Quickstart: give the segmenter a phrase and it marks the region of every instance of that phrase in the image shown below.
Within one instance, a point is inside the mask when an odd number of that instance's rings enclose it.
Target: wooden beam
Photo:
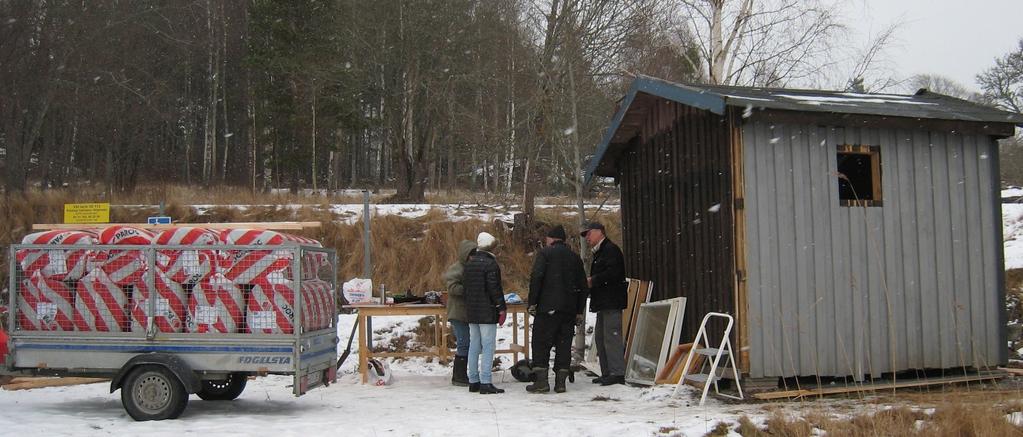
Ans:
[[[115,223],[93,224],[32,224],[32,230],[77,230],[100,229],[112,226],[129,226],[142,229],[161,230],[182,227],[199,227],[209,229],[250,229],[273,230],[302,230],[308,228],[319,228],[323,223],[314,221],[304,222],[248,222],[226,223],[180,223],[156,225],[137,223]]]
[[[52,378],[26,378],[20,377],[12,379],[10,383],[3,385],[3,389],[9,391],[24,390],[37,388],[66,386],[97,383],[110,381],[106,378],[94,378],[74,377]]]
[[[919,379],[901,382],[889,383],[871,383],[812,389],[794,390],[752,394],[754,398],[761,400],[768,400],[786,398],[797,398],[807,396],[817,396],[866,392],[884,390],[893,390],[903,388],[910,388],[991,380],[1001,379],[1008,375],[1003,372],[994,372],[981,375],[976,375],[953,377]]]

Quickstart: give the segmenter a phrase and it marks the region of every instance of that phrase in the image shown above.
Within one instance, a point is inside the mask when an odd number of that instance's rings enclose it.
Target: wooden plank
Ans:
[[[56,387],[89,384],[103,382],[108,382],[109,378],[62,377],[64,378],[23,378],[19,377],[13,379],[10,383],[3,385],[3,389],[9,391],[24,390],[48,387]]]
[[[633,305],[631,318],[627,337],[623,337],[625,340],[625,348],[626,358],[628,358],[628,354],[631,349],[632,340],[634,338],[640,304],[649,302],[651,291],[653,287],[653,283],[650,281],[640,281]]]
[[[627,295],[627,306],[625,310],[623,310],[622,320],[623,338],[627,338],[630,331],[633,312],[635,307],[634,302],[636,294],[637,294],[640,281],[636,279],[628,278]]]
[[[113,226],[130,226],[136,228],[158,230],[182,227],[200,227],[210,229],[251,229],[274,230],[301,230],[309,228],[317,228],[321,226],[321,222],[307,221],[305,222],[248,222],[226,223],[178,223],[158,225],[154,225],[139,223],[114,223],[92,224],[32,224],[32,230],[57,230],[66,229],[70,230],[97,229]]]
[[[796,398],[808,396],[819,396],[839,394],[858,393],[873,391],[923,387],[930,386],[982,381],[995,380],[1004,378],[1006,374],[990,374],[940,378],[923,379],[892,383],[876,383],[854,384],[838,387],[781,391],[773,392],[758,393],[751,395],[757,400],[769,400],[787,398]]]
[[[729,140],[731,149],[732,181],[731,211],[734,225],[733,241],[734,271],[735,278],[734,289],[735,318],[737,323],[736,338],[736,343],[739,347],[738,359],[741,372],[748,374],[750,370],[749,355],[749,331],[747,294],[746,227],[744,157],[741,114],[734,108],[730,108],[729,127]],[[737,208],[741,204],[743,208]]]
[[[752,397],[759,400],[774,400],[778,399],[800,397],[811,393],[807,390],[788,390],[786,391],[781,391],[758,393],[753,394]]]
[[[659,381],[656,381],[657,384],[677,384],[681,378],[683,366],[687,358],[688,353],[690,353],[694,344],[692,343],[688,343],[683,345],[679,345],[679,348],[682,349],[680,358],[671,370],[672,371]],[[696,355],[690,364],[689,371],[690,374],[695,373],[701,368],[706,357],[700,355]]]

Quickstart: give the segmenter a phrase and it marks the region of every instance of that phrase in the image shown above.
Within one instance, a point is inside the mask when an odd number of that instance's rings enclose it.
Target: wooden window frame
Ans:
[[[840,206],[847,207],[883,207],[882,177],[881,166],[880,146],[875,146],[842,144],[837,146],[836,161],[839,154],[856,154],[869,156],[871,169],[871,186],[873,199],[866,200],[844,199],[839,198]]]

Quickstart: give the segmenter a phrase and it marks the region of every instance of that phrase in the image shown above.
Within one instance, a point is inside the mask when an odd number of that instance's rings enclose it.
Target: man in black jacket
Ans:
[[[493,357],[496,346],[496,326],[504,323],[506,315],[506,305],[504,299],[500,268],[494,255],[490,251],[496,246],[496,241],[490,233],[482,232],[477,239],[478,250],[472,255],[464,267],[463,282],[466,311],[466,320],[469,325],[470,340],[467,373],[469,384],[469,391],[484,394],[504,393],[504,389],[499,389],[492,384]]]
[[[532,330],[532,369],[536,378],[534,383],[525,388],[530,393],[545,393],[550,391],[548,376],[551,348],[555,347],[555,392],[561,393],[566,391],[565,382],[571,372],[571,347],[576,321],[583,317],[587,289],[585,273],[581,258],[565,244],[566,233],[563,227],[559,225],[552,228],[546,235],[546,247],[537,253],[531,273],[528,300],[530,314],[534,315]]]
[[[590,222],[584,228],[580,235],[586,239],[593,253],[590,275],[587,279],[590,290],[590,311],[598,313],[594,333],[594,341],[597,347],[601,376],[592,381],[602,385],[623,384],[625,371],[625,355],[622,337],[622,312],[627,306],[627,284],[625,278],[624,258],[621,249],[606,237],[603,224],[596,222]]]

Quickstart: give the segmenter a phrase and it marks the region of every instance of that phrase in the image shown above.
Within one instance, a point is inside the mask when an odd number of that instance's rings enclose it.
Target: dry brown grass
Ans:
[[[1023,429],[1007,421],[1005,415],[1023,410],[1018,397],[1012,398],[999,396],[997,392],[985,402],[980,397],[961,400],[956,396],[948,395],[933,407],[933,413],[911,399],[898,399],[899,405],[877,405],[875,411],[851,415],[836,413],[835,409],[815,409],[806,411],[775,409],[761,426],[757,426],[747,416],[740,417],[733,431],[745,437],[782,436],[800,437],[819,435],[839,437],[917,436],[922,437],[1023,436]],[[932,395],[931,400],[939,400]]]
[[[112,202],[111,220],[115,222],[144,222],[146,217],[159,213],[156,203],[166,201],[165,212],[181,223],[269,221],[318,221],[322,226],[300,233],[338,251],[339,282],[363,275],[363,223],[346,224],[346,220],[330,211],[330,203],[361,202],[361,198],[279,195],[254,195],[244,189],[229,187],[201,190],[177,186],[141,187],[131,196],[120,196]],[[538,245],[511,241],[512,237],[506,226],[477,220],[452,221],[439,209],[414,219],[391,215],[374,217],[371,221],[373,278],[375,284],[385,284],[387,289],[398,294],[409,290],[420,296],[424,291],[444,289],[442,275],[447,266],[454,261],[457,244],[462,239],[474,240],[479,231],[487,231],[498,237],[499,245],[495,252],[501,265],[506,290],[524,294],[527,290],[533,252]],[[73,190],[31,191],[25,194],[0,196],[0,243],[3,247],[0,262],[6,263],[6,247],[29,233],[32,223],[61,223],[64,203],[105,201],[101,191],[86,187]],[[571,247],[578,248],[577,219],[573,208],[537,209],[537,219],[544,222],[563,224],[569,232]],[[620,221],[617,214],[606,211],[597,217],[606,225],[610,238],[620,241]],[[213,206],[200,211],[188,206],[193,204],[254,205],[242,210],[227,206]],[[0,280],[6,281],[7,269],[0,269]],[[279,204],[303,204],[298,208],[283,207]],[[466,194],[456,193],[450,196],[461,196]]]

